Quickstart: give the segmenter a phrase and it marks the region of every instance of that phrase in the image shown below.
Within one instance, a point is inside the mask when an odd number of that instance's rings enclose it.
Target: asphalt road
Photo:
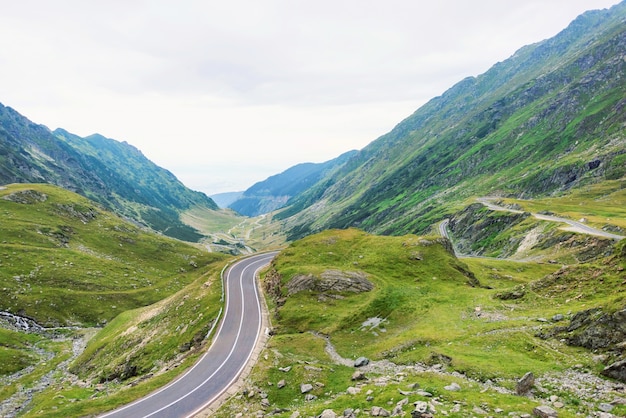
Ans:
[[[277,253],[267,253],[246,258],[232,265],[225,273],[225,286],[226,306],[221,324],[207,353],[189,370],[175,381],[155,392],[135,402],[103,415],[100,418],[145,418],[149,417],[168,418],[190,417],[198,413],[217,399],[236,381],[250,359],[255,345],[261,334],[262,317],[260,296],[257,287],[255,277],[257,272],[271,261]]]

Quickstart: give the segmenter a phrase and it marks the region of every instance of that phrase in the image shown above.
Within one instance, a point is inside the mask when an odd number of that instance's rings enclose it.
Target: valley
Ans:
[[[35,124],[11,108],[0,104],[0,318],[0,417],[94,417],[111,410],[111,416],[320,417],[410,416],[418,418],[447,417],[547,416],[612,418],[626,415],[626,206],[626,1],[607,9],[585,12],[554,37],[523,47],[482,74],[463,79],[360,150],[350,151],[323,163],[302,163],[253,185],[222,210],[206,194],[192,190],[129,144],[95,134],[85,137]],[[222,370],[228,374],[216,389],[211,378]]]

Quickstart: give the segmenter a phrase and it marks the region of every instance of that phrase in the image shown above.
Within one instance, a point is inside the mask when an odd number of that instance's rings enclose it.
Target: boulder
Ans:
[[[372,416],[387,417],[391,416],[391,413],[382,407],[374,406],[371,408],[370,415]]]
[[[525,395],[531,390],[534,385],[535,381],[534,376],[532,372],[528,372],[517,382],[516,389],[516,395]]]
[[[366,378],[365,374],[361,371],[355,371],[352,376],[350,380],[355,381],[366,380]]]
[[[334,411],[330,409],[326,409],[317,417],[320,418],[336,418],[337,416],[337,415]]]
[[[318,277],[311,274],[307,275],[296,275],[286,284],[287,292],[290,295],[303,291],[310,290],[321,292],[351,292],[358,293],[370,291],[375,287],[369,280],[367,280],[365,272],[355,271],[326,270]]]
[[[547,406],[543,405],[541,406],[535,407],[533,410],[533,414],[538,417],[543,418],[559,417],[558,416],[557,411]]]
[[[308,384],[301,384],[300,387],[301,393],[304,394],[310,392],[312,389],[313,391],[313,386],[314,385],[306,383]]]
[[[605,368],[601,373],[602,375],[618,380],[622,382],[626,382],[626,359],[615,362]]]
[[[354,363],[354,367],[359,367],[366,366],[368,363],[369,365],[369,359],[365,357],[360,357],[356,359]]]
[[[461,389],[460,385],[455,382],[454,382],[449,385],[445,386],[444,385],[444,389],[450,391],[460,391]]]

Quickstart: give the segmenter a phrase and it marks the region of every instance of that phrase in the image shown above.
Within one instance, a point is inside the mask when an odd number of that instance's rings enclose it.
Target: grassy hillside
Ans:
[[[215,203],[203,193],[189,190],[170,172],[154,164],[133,146],[97,135],[83,138],[60,129],[52,132],[44,126],[35,124],[14,110],[0,104],[0,184],[21,183],[50,183],[75,192],[101,204],[110,210],[148,226],[167,235],[192,242],[198,241],[202,236],[179,220],[180,212],[195,206],[217,209]]]
[[[387,234],[424,233],[437,220],[470,197],[492,195],[522,198],[540,197],[601,182],[622,179],[626,172],[624,153],[626,114],[623,110],[626,93],[626,80],[622,75],[626,69],[623,52],[626,48],[626,31],[623,21],[626,15],[626,2],[607,10],[585,13],[554,38],[521,49],[509,59],[495,65],[484,74],[463,80],[419,109],[389,132],[363,149],[335,174],[324,179],[279,214],[289,229],[291,239],[329,228],[357,227],[373,232]]]
[[[404,397],[408,400],[398,408],[405,414],[414,409],[413,402],[435,402],[437,412],[456,417],[484,414],[520,415],[543,403],[554,404],[548,397],[557,396],[560,417],[571,417],[596,411],[600,402],[610,402],[618,395],[618,384],[600,392],[598,382],[606,382],[597,374],[605,364],[598,364],[592,352],[568,344],[558,338],[545,336],[574,317],[577,312],[600,305],[610,312],[623,308],[624,293],[622,273],[626,258],[620,255],[597,264],[581,264],[566,275],[558,265],[488,259],[457,259],[442,238],[417,236],[381,237],[352,229],[326,231],[295,242],[278,256],[264,279],[266,290],[272,297],[271,309],[274,334],[252,377],[241,391],[246,396],[233,398],[217,415],[226,417],[243,410],[254,411],[261,409],[261,394],[267,394],[265,410],[274,409],[278,417],[290,417],[296,410],[303,416],[318,415],[327,408],[339,414],[347,408],[370,411],[376,406],[392,410]],[[350,272],[373,283],[373,290],[358,293],[320,288],[323,277],[330,271]],[[517,380],[530,370],[538,380],[530,396],[514,395]],[[352,381],[354,359],[364,355],[373,362],[364,368],[365,380]],[[293,293],[293,283],[303,276],[313,277],[312,286]],[[602,277],[603,291],[597,293],[595,280],[586,279],[592,271],[595,278]],[[306,400],[300,384],[312,383],[312,396]],[[445,389],[453,382],[461,386],[458,391]],[[613,413],[626,413],[624,406],[613,409]],[[335,355],[329,354],[327,342],[337,351]]]
[[[201,249],[145,231],[104,210],[98,205],[78,195],[50,185],[14,184],[0,190],[0,211],[3,215],[1,248],[2,252],[0,282],[6,296],[0,304],[0,309],[33,318],[42,325],[75,325],[92,326],[106,323],[123,311],[153,303],[179,290],[194,279],[202,268],[224,258],[220,255],[208,253]]]
[[[46,328],[24,332],[0,317],[0,377],[5,382],[0,392],[0,401],[12,400],[26,416],[80,416],[114,407],[148,392],[170,380],[192,363],[208,342],[206,338],[221,307],[220,271],[228,260],[227,256],[147,231],[125,221],[83,197],[52,185],[32,184],[13,184],[0,188],[0,212],[2,216],[0,252],[0,283],[4,296],[0,304],[0,310],[32,319]],[[88,344],[80,357],[76,357],[88,340]],[[0,407],[0,416],[8,412]]]

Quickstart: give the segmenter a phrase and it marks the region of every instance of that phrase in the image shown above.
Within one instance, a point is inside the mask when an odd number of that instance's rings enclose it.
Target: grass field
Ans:
[[[369,235],[357,230],[331,230],[297,241],[281,253],[272,266],[281,278],[281,294],[270,306],[275,334],[246,387],[247,392],[265,393],[273,408],[286,410],[278,417],[289,417],[296,410],[303,416],[319,415],[327,407],[338,413],[349,407],[368,411],[373,405],[389,407],[404,398],[398,391],[410,392],[409,384],[418,383],[423,390],[433,393],[449,416],[464,417],[475,408],[504,415],[529,413],[551,395],[557,394],[564,405],[558,412],[562,418],[593,411],[598,400],[582,398],[578,394],[548,382],[551,376],[559,376],[574,369],[596,374],[603,366],[595,363],[589,351],[567,345],[555,338],[538,338],[539,334],[559,324],[549,319],[559,314],[569,319],[574,312],[596,306],[614,309],[624,304],[623,269],[626,260],[615,258],[600,265],[581,265],[564,270],[559,265],[476,258],[459,260],[435,237],[385,237]],[[329,269],[363,272],[374,285],[373,291],[358,294],[308,291],[287,296],[285,285],[297,274],[310,274],[317,277]],[[359,383],[350,380],[355,368],[337,363],[324,351],[325,339],[319,335],[327,337],[341,357],[350,360],[363,356],[377,362],[392,361],[396,368],[369,372],[367,381]],[[546,382],[533,398],[516,396],[493,388],[514,391],[517,380],[529,370]],[[224,417],[247,408],[248,412],[261,409],[259,397],[240,396],[232,399],[217,416]],[[300,383],[313,383],[316,400],[306,401],[300,391]],[[596,281],[588,278],[602,269],[603,292],[598,292]],[[412,408],[412,402],[430,399],[413,394],[403,410],[407,414]],[[443,389],[452,382],[460,383],[462,389],[457,393]],[[514,300],[503,296],[517,289],[523,295]],[[349,386],[361,386],[360,392],[353,396],[346,392]],[[282,378],[287,385],[280,390],[277,384]],[[289,373],[279,370],[291,365]],[[463,407],[454,413],[456,403]]]

